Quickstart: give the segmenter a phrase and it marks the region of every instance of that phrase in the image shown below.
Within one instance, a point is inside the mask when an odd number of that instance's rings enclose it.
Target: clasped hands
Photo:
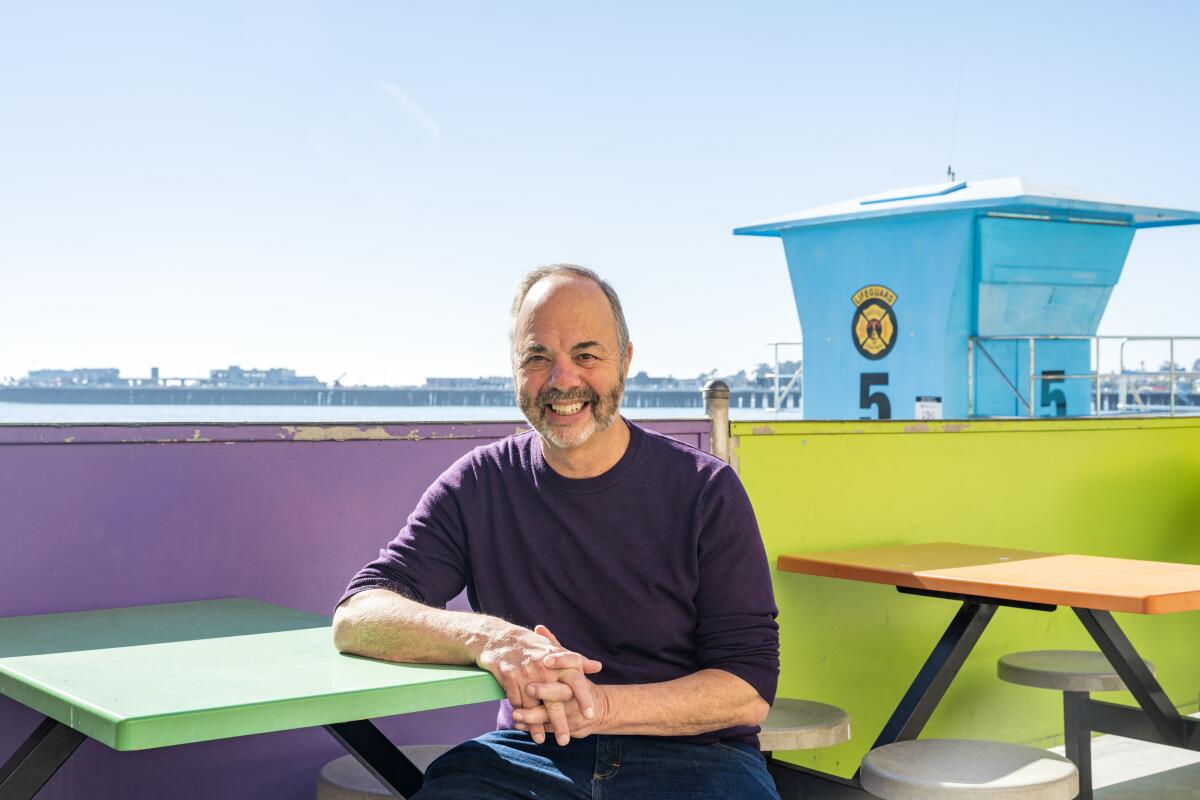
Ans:
[[[536,743],[543,744],[547,731],[553,732],[558,745],[565,745],[573,738],[582,738],[596,732],[597,725],[607,714],[607,699],[602,688],[585,677],[603,669],[600,662],[565,649],[544,625],[537,625],[533,631],[515,626],[508,627],[490,640],[477,659],[478,666],[489,671],[501,685],[513,709],[514,726],[519,730],[528,731]]]

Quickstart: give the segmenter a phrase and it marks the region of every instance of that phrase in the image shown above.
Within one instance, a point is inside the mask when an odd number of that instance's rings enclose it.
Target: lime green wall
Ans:
[[[733,423],[734,459],[756,510],[772,566],[780,554],[915,542],[954,541],[1083,554],[1200,563],[1200,419],[1121,419],[959,422],[845,422]],[[781,694],[835,703],[851,712],[853,737],[848,745],[794,756],[797,762],[846,776],[852,774],[958,606],[951,601],[902,595],[889,587],[795,574],[774,573],[782,636]],[[1069,608],[1049,613],[1001,608],[926,729],[925,736],[983,737],[1047,745],[1061,738],[1061,701],[1058,693],[1004,684],[995,677],[995,660],[1006,652],[1029,649],[1094,647]],[[1157,663],[1161,682],[1180,708],[1194,712],[1200,699],[1200,612],[1162,616],[1116,615],[1119,622],[1143,655]],[[1129,701],[1128,696],[1114,693],[1108,699]]]

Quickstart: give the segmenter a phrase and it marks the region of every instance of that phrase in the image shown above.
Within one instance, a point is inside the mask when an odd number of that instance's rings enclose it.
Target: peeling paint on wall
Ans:
[[[201,429],[193,429],[192,434],[186,438],[173,438],[167,437],[150,439],[148,443],[163,444],[196,443],[212,443],[221,441],[204,435]],[[121,438],[120,444],[146,444],[148,440],[136,438]],[[65,440],[68,443],[73,441],[73,437]]]
[[[319,442],[330,441],[369,440],[388,440],[421,441],[420,428],[413,428],[405,435],[390,434],[383,426],[364,427],[346,426],[284,426],[285,438],[289,438],[293,441]]]
[[[9,445],[84,445],[97,444],[152,445],[259,443],[374,441],[442,441],[465,440],[489,441],[527,432],[526,426],[507,421],[489,422],[378,422],[241,424],[162,424],[0,425],[0,448]],[[702,423],[672,421],[654,424],[668,435],[698,436]]]
[[[904,426],[904,432],[909,433],[925,433],[930,432],[957,433],[968,429],[971,425],[966,422],[950,422],[946,423],[930,425],[927,423],[918,423],[908,424]]]

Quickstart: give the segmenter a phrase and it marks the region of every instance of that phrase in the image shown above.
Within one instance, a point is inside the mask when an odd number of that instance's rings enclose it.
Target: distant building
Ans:
[[[465,388],[496,389],[513,389],[513,379],[508,376],[489,376],[476,378],[458,377],[427,377],[423,388],[461,389]]]
[[[84,368],[70,370],[48,369],[30,371],[25,378],[19,381],[18,385],[49,387],[78,386],[127,386],[129,381],[120,378],[119,369],[113,368]]]
[[[694,389],[699,390],[702,382],[695,379],[678,379],[673,376],[661,377],[651,377],[644,370],[627,379],[627,385],[641,389]]]
[[[210,370],[209,385],[236,387],[299,387],[324,388],[325,384],[314,376],[297,376],[294,370],[284,368],[254,369],[245,369],[232,364],[229,368]]]

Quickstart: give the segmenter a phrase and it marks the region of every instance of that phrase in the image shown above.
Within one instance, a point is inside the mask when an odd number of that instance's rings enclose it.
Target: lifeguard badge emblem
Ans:
[[[856,307],[852,322],[852,338],[859,353],[867,359],[878,360],[888,355],[895,344],[898,334],[898,326],[893,307],[898,295],[886,287],[879,285],[867,285],[853,294],[852,300]]]

